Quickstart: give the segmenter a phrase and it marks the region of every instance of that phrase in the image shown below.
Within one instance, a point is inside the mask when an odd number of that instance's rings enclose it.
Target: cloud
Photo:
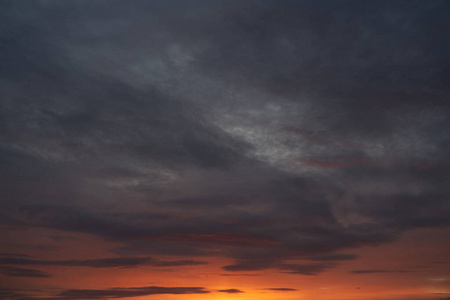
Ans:
[[[310,264],[301,264],[293,263],[289,264],[272,261],[264,261],[247,260],[236,263],[238,264],[224,266],[223,269],[227,271],[237,272],[246,271],[253,271],[269,269],[277,269],[284,273],[296,274],[301,275],[316,275],[336,266],[338,265],[333,262],[326,263]]]
[[[290,257],[321,261],[338,261],[355,257],[347,254],[333,254],[311,255],[321,253],[329,253],[353,245],[378,244],[390,239],[390,236],[375,226],[367,226],[341,227],[330,215],[326,203],[305,201],[298,203],[289,199],[290,193],[303,192],[294,186],[283,183],[286,202],[277,204],[275,208],[288,220],[298,223],[296,231],[303,232],[303,239],[298,239],[296,235],[287,234],[280,229],[287,227],[282,223],[272,228],[270,212],[257,215],[250,213],[239,213],[233,215],[234,222],[222,222],[220,217],[211,217],[193,218],[187,226],[185,220],[159,216],[154,213],[106,214],[93,214],[86,209],[56,205],[20,205],[12,206],[9,216],[11,224],[23,226],[40,226],[46,228],[60,229],[94,234],[103,238],[125,243],[129,246],[117,250],[118,254],[136,251],[144,253],[183,255],[205,255],[205,249],[220,249],[226,245],[230,251],[222,253],[235,259],[237,263],[223,267],[228,271],[251,271],[271,268],[280,269],[283,259]],[[194,260],[174,261],[158,261],[145,257],[126,257],[100,260],[55,261],[50,263],[62,265],[109,266],[123,266],[152,265],[157,266],[192,265],[202,263]],[[20,260],[3,260],[26,264],[48,263],[46,261]],[[232,209],[219,212],[222,213],[233,213]],[[291,273],[302,274],[306,271],[299,270]],[[298,213],[297,206],[302,206],[303,210]],[[304,217],[298,221],[298,215]],[[241,228],[253,228],[248,231]],[[285,270],[285,264],[281,269]]]
[[[210,292],[201,287],[169,287],[150,286],[146,287],[122,288],[115,288],[99,290],[77,289],[65,290],[59,293],[55,296],[47,299],[69,300],[74,299],[99,299],[112,298],[117,299],[133,297],[168,294],[174,295],[187,294],[205,294]]]
[[[273,262],[271,261],[246,260],[242,260],[235,263],[237,264],[223,266],[222,268],[227,271],[237,272],[248,271],[256,271],[260,270],[269,269],[275,266]]]
[[[258,276],[262,276],[259,274],[251,274],[239,273],[237,274],[220,274],[220,276],[232,277],[239,276],[247,276],[251,277]]]
[[[45,260],[6,254],[0,260],[4,265],[41,265],[97,267],[101,268],[151,266],[165,267],[203,264],[196,258],[212,255],[233,260],[222,269],[235,273],[270,269],[301,275],[315,275],[356,258],[351,249],[393,242],[404,232],[421,228],[448,228],[450,212],[448,182],[450,155],[448,66],[450,46],[446,32],[449,6],[445,1],[320,1],[228,1],[224,3],[203,0],[191,2],[141,1],[126,2],[113,0],[88,2],[40,1],[29,3],[11,0],[1,4],[0,57],[0,178],[0,229],[15,245],[17,237],[9,231],[16,229],[61,231],[51,241],[59,242],[66,232],[84,233],[119,245],[111,251],[123,257],[85,260]],[[162,256],[183,256],[183,260],[158,259]],[[93,297],[109,290],[85,292]]]
[[[264,290],[276,291],[285,292],[298,291],[297,289],[289,288],[265,288]]]
[[[152,266],[164,267],[198,265],[206,264],[207,262],[190,260],[176,260],[168,261],[160,260],[149,257],[121,257],[117,258],[105,258],[81,260],[38,260],[23,258],[0,258],[0,265],[32,265],[55,266],[78,267],[106,268],[121,267],[134,267],[147,265]]]
[[[369,269],[365,270],[356,270],[350,271],[350,273],[357,274],[367,274],[384,273],[401,273],[410,272],[408,271],[391,270],[375,269]]]
[[[174,261],[159,261],[154,263],[153,265],[156,266],[168,267],[175,266],[187,266],[204,265],[208,263],[203,261],[187,260],[176,260]]]
[[[238,293],[244,293],[243,291],[236,289],[225,289],[221,290],[218,290],[218,292],[233,294]]]
[[[31,269],[27,269],[15,267],[0,267],[0,272],[7,276],[20,277],[26,277],[43,278],[47,278],[51,276],[45,272],[38,270]]]
[[[20,293],[17,293],[15,290],[6,288],[0,288],[0,296],[7,299],[23,299],[24,295]]]
[[[8,297],[6,299],[23,300],[68,300],[91,299],[119,299],[126,298],[168,294],[171,295],[198,294],[206,294],[211,292],[202,287],[171,287],[149,286],[144,287],[118,287],[107,289],[72,289],[64,290],[52,296],[43,297],[30,293],[24,293],[11,289],[0,289],[0,296]]]
[[[354,260],[358,258],[358,255],[354,254],[330,254],[326,255],[321,255],[309,257],[308,259],[314,261],[337,261]]]
[[[23,254],[15,253],[0,253],[0,256],[4,257],[19,258],[31,258],[31,256]]]
[[[336,264],[332,263],[324,263],[320,264],[281,264],[280,269],[287,273],[305,275],[318,275],[318,274],[336,266]]]

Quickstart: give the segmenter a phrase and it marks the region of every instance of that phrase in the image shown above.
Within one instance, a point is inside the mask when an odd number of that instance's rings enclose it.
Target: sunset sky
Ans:
[[[23,300],[139,299],[191,300],[450,300],[450,1],[279,0],[0,0],[0,299]]]

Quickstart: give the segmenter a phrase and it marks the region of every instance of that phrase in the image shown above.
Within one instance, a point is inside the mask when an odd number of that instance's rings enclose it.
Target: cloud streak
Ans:
[[[0,267],[0,272],[5,275],[7,276],[20,277],[24,277],[43,278],[47,278],[51,276],[45,272],[39,270],[29,269],[14,267]]]
[[[218,290],[218,292],[231,294],[244,293],[244,292],[238,289],[224,289],[222,290]]]
[[[264,290],[274,291],[287,292],[298,291],[297,289],[289,288],[265,288]]]
[[[52,299],[59,300],[86,299],[106,299],[104,298],[117,299],[157,295],[172,295],[195,294],[206,294],[210,292],[201,287],[169,287],[149,286],[147,287],[114,288],[108,289],[73,289],[61,291],[55,296],[45,298],[35,297],[31,297],[17,298],[20,299],[28,299],[32,300],[39,299],[44,299],[48,300]]]
[[[102,268],[199,266],[218,258],[228,262],[217,270],[228,276],[263,273],[267,270],[296,275],[317,275],[360,258],[357,249],[394,242],[405,232],[449,228],[450,120],[448,61],[450,50],[448,35],[450,5],[444,1],[270,1],[135,1],[101,0],[92,2],[84,1],[4,1],[0,5],[0,224],[0,235],[9,237],[6,244],[11,245],[0,258],[3,273],[18,285],[30,278],[47,276],[26,266],[45,266]],[[72,241],[59,237],[71,234],[113,243],[114,258],[47,260],[19,247],[25,238],[15,232],[31,232],[30,244],[62,251]],[[59,299],[76,299],[78,294],[95,299],[168,291],[162,288],[77,290],[68,288]],[[388,271],[360,268],[352,273],[365,274]]]
[[[190,260],[180,260],[164,261],[148,257],[121,257],[117,258],[106,258],[82,260],[38,260],[19,258],[0,258],[0,265],[31,265],[54,266],[77,267],[105,268],[124,267],[151,266],[165,267],[182,266],[192,266],[205,264],[207,262]]]

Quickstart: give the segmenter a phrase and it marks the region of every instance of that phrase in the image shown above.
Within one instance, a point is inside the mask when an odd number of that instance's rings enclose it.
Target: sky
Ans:
[[[450,1],[287,0],[129,0],[0,0],[0,298],[14,300],[146,299],[183,300],[450,300]]]

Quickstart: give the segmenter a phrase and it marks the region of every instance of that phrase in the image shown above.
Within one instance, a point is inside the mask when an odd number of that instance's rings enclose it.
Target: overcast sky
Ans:
[[[171,0],[78,0],[0,0],[0,282],[0,297],[13,300],[58,299],[296,299],[391,299],[416,300],[449,299],[450,295],[450,1],[379,1]]]

